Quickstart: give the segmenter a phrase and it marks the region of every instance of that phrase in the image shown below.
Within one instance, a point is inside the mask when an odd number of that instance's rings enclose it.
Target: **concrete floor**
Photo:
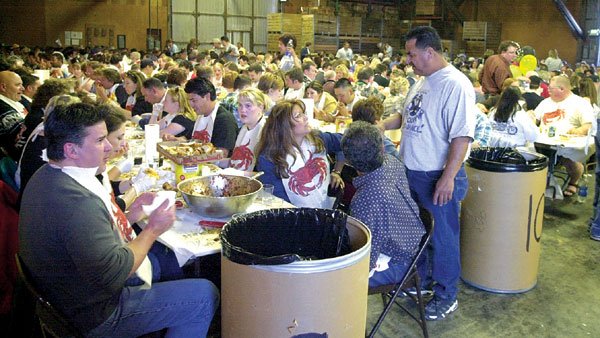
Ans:
[[[546,200],[541,246],[541,252],[537,285],[530,291],[520,294],[497,294],[480,290],[461,282],[458,298],[459,304],[458,310],[442,321],[428,322],[429,335],[433,337],[600,337],[600,243],[589,239],[587,230],[589,217],[592,213],[591,198],[585,204],[577,204],[574,199],[562,201],[554,201]],[[396,307],[387,317],[377,337],[420,337],[421,333],[419,326]],[[367,327],[372,327],[382,307],[381,298],[377,295],[369,296],[369,313]]]

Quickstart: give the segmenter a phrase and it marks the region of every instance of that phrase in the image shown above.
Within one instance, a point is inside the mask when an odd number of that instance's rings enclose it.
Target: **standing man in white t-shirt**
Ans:
[[[223,55],[226,61],[235,63],[236,64],[238,63],[238,59],[240,55],[238,49],[235,45],[231,44],[228,37],[225,35],[220,38],[220,39],[224,50]]]
[[[405,163],[411,194],[415,201],[430,211],[434,218],[435,227],[430,244],[431,249],[425,259],[419,263],[419,268],[424,284],[424,293],[431,290],[429,283],[433,284],[434,296],[425,307],[425,315],[428,320],[440,320],[457,309],[457,286],[460,275],[459,218],[460,201],[466,196],[468,184],[463,164],[474,136],[475,118],[475,95],[469,79],[445,60],[443,56],[440,37],[434,28],[425,26],[415,28],[409,32],[406,38],[407,61],[421,77],[411,88],[406,98],[404,111],[389,118],[384,122],[386,129],[394,129],[402,126],[402,141],[400,147],[400,155]]]
[[[336,58],[338,59],[342,59],[346,60],[351,63],[352,63],[353,56],[353,52],[348,41],[344,42],[343,47],[338,50],[336,54]]]

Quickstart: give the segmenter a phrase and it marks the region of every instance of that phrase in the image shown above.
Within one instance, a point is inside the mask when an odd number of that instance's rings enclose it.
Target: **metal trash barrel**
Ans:
[[[261,211],[236,217],[224,227],[221,236],[223,247],[221,263],[221,291],[222,337],[249,337],[280,338],[308,334],[326,337],[364,337],[366,327],[370,240],[370,231],[363,223],[338,211],[319,209],[298,208]],[[315,257],[311,251],[319,251],[317,242],[328,242],[322,238],[329,237],[328,245],[337,246],[339,256],[325,258]],[[321,228],[332,229],[331,224],[337,219],[339,232],[333,236],[318,233]],[[280,254],[287,244],[294,252]],[[341,214],[343,224],[338,222]],[[315,234],[310,229],[318,229]]]
[[[466,169],[469,182],[469,190],[461,205],[461,235],[460,239],[462,272],[460,277],[468,284],[487,291],[502,293],[516,293],[525,292],[536,286],[540,253],[548,159],[543,155],[532,152],[518,152],[511,148],[481,148],[473,151],[467,161]]]

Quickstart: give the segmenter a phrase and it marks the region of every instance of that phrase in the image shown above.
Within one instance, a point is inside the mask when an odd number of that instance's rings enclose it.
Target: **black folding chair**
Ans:
[[[564,190],[567,186],[570,178],[567,172],[565,171],[556,170],[558,165],[559,160],[558,151],[558,146],[535,142],[534,146],[537,152],[547,157],[548,157],[547,188],[551,188],[553,190],[552,197],[554,199],[556,198],[557,192],[555,187],[550,185],[552,176],[557,180],[562,180],[561,188]]]
[[[34,285],[29,273],[20,256],[16,253],[15,258],[19,276],[22,281],[35,300],[35,314],[38,319],[41,330],[44,338],[49,337],[59,338],[64,337],[84,337],[81,333],[67,321],[65,317],[48,302],[40,293]]]
[[[384,308],[376,323],[368,335],[369,338],[374,337],[393,305],[395,304],[417,322],[421,328],[424,337],[428,337],[428,334],[424,310],[424,301],[421,292],[421,279],[417,270],[417,262],[423,254],[431,238],[434,227],[434,221],[432,215],[424,208],[420,207],[420,217],[425,227],[426,232],[421,239],[418,250],[401,282],[397,284],[391,284],[370,288],[368,294],[381,294],[384,306]],[[416,315],[404,305],[398,297],[400,294],[405,294],[407,299],[411,299],[418,308],[418,314]],[[408,289],[413,287],[417,290],[415,295],[408,292]]]

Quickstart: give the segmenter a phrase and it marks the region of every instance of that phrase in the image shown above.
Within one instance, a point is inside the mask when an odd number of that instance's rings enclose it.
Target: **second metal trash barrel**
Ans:
[[[544,207],[544,198],[548,159],[542,155],[532,152],[518,152],[511,148],[481,148],[473,150],[467,162],[466,169],[469,182],[469,191],[461,206],[461,277],[468,284],[487,291],[503,293],[516,293],[528,291],[536,285],[539,260]]]

